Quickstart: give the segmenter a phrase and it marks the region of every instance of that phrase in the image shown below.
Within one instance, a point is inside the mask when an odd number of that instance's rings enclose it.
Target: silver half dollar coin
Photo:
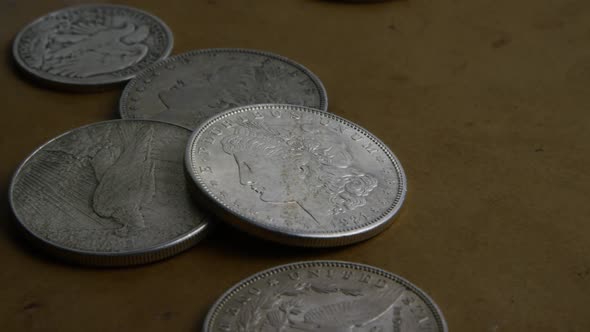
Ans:
[[[121,96],[119,108],[121,117],[125,119],[153,119],[184,126],[193,129],[210,117],[234,107],[264,103],[278,103],[302,105],[327,111],[327,96],[323,84],[312,72],[303,66],[289,59],[272,53],[253,50],[228,48],[197,50],[171,57],[150,67],[128,83]]]
[[[118,5],[98,4],[96,5],[83,5],[65,8],[48,14],[34,21],[19,32],[13,43],[13,55],[17,63],[25,72],[43,80],[59,85],[82,88],[106,86],[129,80],[146,67],[170,54],[173,44],[172,32],[167,25],[158,18],[142,10]]]
[[[183,165],[184,150],[191,131],[178,126],[147,120],[116,120],[97,123],[69,131],[44,144],[24,161],[15,174],[11,183],[9,197],[11,206],[18,222],[33,241],[52,253],[74,262],[95,265],[128,265],[145,263],[165,258],[192,246],[207,232],[209,223],[193,202],[189,193]]]
[[[253,331],[270,332],[280,331],[289,332],[301,331],[344,332],[448,332],[447,326],[441,311],[429,296],[410,282],[396,275],[375,267],[355,263],[335,261],[310,261],[279,266],[256,274],[238,283],[219,298],[209,311],[204,324],[203,332],[249,332]]]
[[[251,234],[285,244],[316,247],[345,245],[372,237],[388,227],[402,205],[406,192],[406,180],[401,164],[385,144],[366,130],[347,120],[329,113],[300,106],[271,104],[264,104],[236,108],[211,118],[195,131],[188,143],[185,161],[189,172],[205,201],[213,202],[212,206],[222,219]]]

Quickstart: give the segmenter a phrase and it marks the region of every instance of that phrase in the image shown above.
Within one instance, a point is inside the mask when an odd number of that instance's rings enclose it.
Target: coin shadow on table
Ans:
[[[57,92],[69,93],[70,92],[65,92],[61,89],[46,82],[34,77],[20,68],[13,56],[12,43],[11,39],[4,47],[4,53],[5,57],[4,66],[10,69],[10,70],[15,77],[21,81],[33,87],[43,89],[51,89]]]
[[[341,3],[339,4],[360,5],[373,4],[386,3],[406,1],[408,0],[311,0],[310,1],[315,2],[334,3],[336,4]]]
[[[38,247],[30,245],[29,241],[25,238],[24,231],[18,227],[18,223],[11,209],[8,196],[8,184],[3,183],[1,187],[0,196],[1,205],[0,208],[0,216],[2,216],[3,223],[1,223],[0,230],[11,244],[15,246],[19,250],[37,260],[50,261],[53,263],[66,264],[50,255],[49,255]]]
[[[55,92],[66,94],[77,93],[82,93],[80,94],[101,92],[116,89],[122,89],[127,82],[117,83],[101,86],[81,86],[63,84],[63,85],[58,84],[36,77],[32,74],[27,72],[19,66],[13,56],[12,43],[12,38],[4,47],[4,53],[5,57],[4,66],[8,67],[15,77],[24,82],[36,88],[45,89],[49,89]],[[117,114],[116,118],[119,118],[118,111]]]
[[[257,238],[220,222],[216,222],[215,229],[198,245],[206,250],[216,252],[221,255],[248,258],[257,257],[261,257],[273,259],[284,258],[316,258],[324,254],[333,254],[346,249],[348,246],[326,248],[304,247],[299,247],[284,245]]]

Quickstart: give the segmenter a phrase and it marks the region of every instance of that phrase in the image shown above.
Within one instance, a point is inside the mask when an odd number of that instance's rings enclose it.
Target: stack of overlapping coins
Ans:
[[[113,5],[87,5],[67,8],[43,16],[24,28],[14,40],[13,53],[18,67],[34,78],[61,88],[80,90],[102,88],[130,80],[123,91],[119,106],[121,119],[96,123],[68,131],[39,147],[18,167],[10,187],[10,202],[17,220],[28,239],[57,256],[76,263],[109,266],[141,264],[166,258],[195,245],[216,222],[225,222],[254,236],[286,245],[313,247],[341,246],[368,239],[387,228],[403,204],[407,184],[400,162],[383,142],[362,127],[329,112],[326,92],[320,80],[307,68],[287,58],[267,52],[243,49],[202,49],[168,57],[173,45],[171,30],[160,19],[139,9]],[[423,292],[401,277],[374,267],[349,262],[308,261],[276,267],[250,277],[226,292],[210,310],[203,331],[447,331],[446,324],[434,302]]]

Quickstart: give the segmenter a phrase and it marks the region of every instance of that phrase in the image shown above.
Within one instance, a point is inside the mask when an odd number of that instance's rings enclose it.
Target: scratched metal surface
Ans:
[[[116,117],[120,89],[92,94],[73,94],[44,88],[19,75],[10,57],[11,39],[31,19],[78,1],[0,1],[1,37],[5,50],[0,72],[3,105],[0,126],[1,230],[0,234],[1,280],[0,325],[11,331],[52,330],[68,331],[87,330],[199,331],[209,306],[228,288],[249,275],[278,264],[315,259],[334,259],[366,263],[403,276],[428,293],[442,309],[451,331],[590,331],[587,306],[590,295],[590,232],[588,195],[590,191],[590,144],[590,50],[588,40],[590,29],[590,3],[586,1],[525,0],[521,1],[414,0],[359,4],[306,0],[265,0],[252,4],[242,1],[188,1],[165,6],[159,1],[131,1],[123,3],[144,9],[165,20],[175,34],[175,54],[197,48],[232,47],[263,49],[292,58],[306,66],[322,80],[330,97],[330,111],[358,123],[383,140],[403,163],[409,186],[407,199],[395,225],[371,240],[344,248],[303,250],[268,244],[222,228],[189,251],[165,262],[129,269],[87,269],[61,264],[30,248],[14,230],[7,198],[8,180],[21,160],[40,144],[63,132],[92,122]]]
[[[166,24],[159,19],[143,11],[124,6],[94,5],[69,7],[52,12],[33,21],[19,32],[13,44],[13,56],[20,67],[31,75],[55,84],[89,87],[113,84],[126,81],[151,64],[167,56],[171,51],[173,44],[173,36]]]
[[[356,124],[323,111],[294,105],[264,104],[235,108],[210,119],[195,131],[189,140],[185,160],[187,172],[210,203],[210,210],[217,212],[220,218],[247,232],[276,242],[300,246],[325,247],[344,245],[365,240],[383,231],[390,225],[403,203],[407,188],[402,166],[390,150],[377,138]]]
[[[80,263],[95,263],[127,265],[135,263],[144,263],[166,257],[189,247],[205,234],[210,225],[191,197],[183,164],[184,150],[190,134],[189,130],[178,126],[147,120],[114,120],[96,123],[69,131],[49,141],[37,150],[20,166],[11,183],[9,198],[12,210],[20,225],[47,250],[53,250]]]
[[[409,281],[389,272],[362,264],[338,261],[308,261],[292,263],[271,268],[253,275],[241,281],[228,290],[217,300],[208,313],[203,328],[203,332],[218,331],[266,331],[387,332],[418,332],[422,331],[447,332],[447,327],[443,316],[432,299]]]
[[[247,105],[272,102],[300,105],[326,110],[328,106],[328,97],[321,81],[308,69],[290,59],[264,51],[232,48],[215,48],[189,51],[167,59],[151,66],[127,84],[122,92],[119,107],[120,117],[127,119],[151,119],[175,124],[194,129],[208,118],[231,108]]]

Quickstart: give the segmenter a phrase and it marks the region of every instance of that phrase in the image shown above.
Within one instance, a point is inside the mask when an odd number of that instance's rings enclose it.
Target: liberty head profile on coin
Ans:
[[[119,109],[122,118],[152,119],[184,126],[193,129],[209,117],[234,107],[270,102],[302,105],[327,110],[327,98],[325,90],[319,79],[309,70],[296,62],[275,54],[255,50],[223,48],[198,50],[174,56],[152,66],[129,82],[122,94]]]
[[[27,72],[39,78],[58,84],[76,86],[100,86],[121,82],[129,79],[145,67],[167,56],[172,48],[172,32],[162,21],[150,14],[134,8],[116,5],[80,5],[59,10],[41,17],[23,29],[14,40],[13,54],[18,64]]]
[[[292,105],[266,104],[236,108],[211,119],[195,131],[188,145],[186,163],[192,177],[208,198],[212,200],[222,209],[237,218],[224,218],[229,222],[242,229],[269,239],[290,244],[310,246],[326,246],[347,244],[371,237],[389,225],[390,221],[402,204],[406,189],[405,178],[401,166],[390,150],[367,131],[343,119],[325,112]]]
[[[276,203],[292,203],[298,205],[314,224],[322,228],[331,228],[329,223],[336,222],[333,217],[366,205],[366,198],[377,185],[378,181],[374,176],[353,166],[357,162],[347,150],[345,144],[328,129],[304,123],[294,127],[270,127],[261,122],[250,121],[243,123],[237,123],[233,133],[223,138],[221,142],[224,151],[234,157],[238,171],[240,184],[253,190],[263,202]]]

